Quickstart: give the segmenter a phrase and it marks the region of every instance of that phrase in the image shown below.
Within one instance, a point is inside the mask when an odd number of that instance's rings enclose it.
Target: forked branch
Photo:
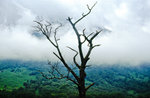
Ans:
[[[80,18],[73,24],[75,25],[76,24],[84,18],[89,15],[94,7],[97,3],[97,2],[90,8],[88,4],[87,7],[89,11],[85,14],[83,13],[81,18]]]
[[[76,53],[73,58],[73,60],[76,66],[80,69],[80,65],[77,63],[76,58],[78,54],[78,53],[79,52],[74,49],[68,46],[66,47],[68,48]]]

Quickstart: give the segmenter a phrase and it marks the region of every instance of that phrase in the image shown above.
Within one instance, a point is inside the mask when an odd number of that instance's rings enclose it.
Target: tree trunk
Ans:
[[[82,69],[81,67],[80,72],[80,79],[78,89],[79,93],[79,97],[82,98],[86,98],[86,94],[85,83],[85,79],[86,75],[83,67],[83,69]]]
[[[79,98],[86,98],[86,91],[84,86],[79,86],[78,88],[79,94]]]

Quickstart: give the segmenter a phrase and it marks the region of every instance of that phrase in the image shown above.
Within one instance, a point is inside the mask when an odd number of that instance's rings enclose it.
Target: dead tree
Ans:
[[[50,65],[52,65],[52,71],[48,73],[52,74],[51,75],[51,77],[46,76],[46,75],[41,72],[42,76],[48,79],[61,79],[66,78],[66,79],[71,81],[75,84],[76,84],[78,88],[79,96],[80,98],[84,98],[86,97],[86,93],[89,88],[95,84],[93,83],[87,86],[86,86],[85,82],[86,74],[85,70],[88,66],[87,65],[88,60],[89,61],[92,50],[96,47],[101,45],[95,45],[93,44],[93,40],[99,35],[102,30],[97,31],[94,33],[90,33],[88,36],[85,32],[86,29],[83,29],[82,33],[79,33],[78,29],[77,29],[76,25],[87,16],[89,15],[96,4],[96,3],[91,7],[90,8],[87,4],[88,11],[85,15],[84,12],[81,17],[73,23],[72,18],[68,17],[68,21],[71,25],[76,35],[78,43],[78,50],[76,50],[68,46],[67,48],[68,48],[74,52],[75,52],[75,54],[73,58],[73,62],[74,64],[77,68],[79,73],[77,74],[67,63],[63,56],[58,42],[60,40],[56,37],[58,29],[62,26],[61,24],[55,28],[53,28],[52,24],[48,22],[44,23],[43,23],[40,21],[35,21],[37,24],[36,29],[41,32],[56,49],[58,53],[54,52],[53,53],[61,62],[67,70],[69,72],[66,75],[61,73],[58,69],[57,66],[59,64],[51,64],[50,62]],[[88,45],[88,50],[86,54],[83,53],[83,43],[84,45],[87,41]],[[80,58],[80,62],[81,63],[77,62],[76,58],[79,56]],[[81,41],[81,36],[84,37],[84,41]],[[53,34],[54,39],[52,40],[51,34],[53,33]],[[70,77],[70,73],[73,77],[73,78]],[[56,74],[57,72],[57,75],[54,74]],[[54,72],[55,70],[55,73]]]

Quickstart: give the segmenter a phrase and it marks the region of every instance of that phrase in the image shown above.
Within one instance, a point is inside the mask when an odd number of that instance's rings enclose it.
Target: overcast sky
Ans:
[[[33,32],[35,32],[33,26],[35,25],[33,21],[37,19],[37,17],[41,17],[52,22],[56,23],[61,22],[65,26],[59,31],[60,43],[61,47],[63,51],[62,51],[65,57],[68,61],[71,61],[70,54],[74,54],[68,49],[64,47],[69,46],[76,48],[76,38],[74,33],[71,29],[71,27],[66,19],[68,16],[73,18],[73,20],[77,20],[81,16],[83,12],[87,12],[86,4],[93,5],[96,0],[0,0],[0,60],[9,59],[32,60],[40,61],[49,59],[52,60],[56,60],[51,51],[56,51],[49,42],[44,38],[38,38],[35,36],[33,36]],[[88,16],[78,24],[79,31],[83,29],[83,28],[87,28],[87,33],[94,31],[97,29],[103,28],[107,29],[112,32],[102,32],[94,42],[102,45],[94,50],[91,56],[91,63],[99,64],[127,64],[136,65],[144,63],[150,63],[150,0],[97,0],[98,2],[97,4],[89,16]]]

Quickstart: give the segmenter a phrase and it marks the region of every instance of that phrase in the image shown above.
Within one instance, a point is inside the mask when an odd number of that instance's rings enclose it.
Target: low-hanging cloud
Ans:
[[[0,0],[0,31],[1,29],[0,36],[0,59],[10,59],[33,60],[40,60],[40,61],[49,59],[56,60],[51,51],[56,51],[44,37],[40,38],[33,36],[33,25],[35,25],[33,21],[38,16],[42,17],[49,20],[53,22],[61,22],[65,25],[59,32],[60,36],[60,44],[63,50],[63,53],[69,62],[71,60],[70,55],[71,53],[73,57],[73,52],[66,48],[66,46],[70,46],[76,48],[77,43],[75,41],[76,37],[72,30],[70,29],[71,27],[66,20],[68,16],[73,17],[73,21],[74,20],[80,17],[83,12],[87,12],[86,5],[87,4],[91,5],[97,1],[91,0],[31,0]],[[150,45],[149,47],[150,41],[150,12],[149,14],[150,6],[150,1],[148,0],[104,0],[100,0],[97,4],[90,15],[82,21],[78,26],[79,30],[81,30],[86,27],[87,32],[90,32],[99,28],[103,28],[107,29],[112,32],[102,32],[95,41],[95,43],[100,43],[101,47],[95,48],[91,56],[91,63],[100,64],[129,64],[136,65],[144,63],[150,63]],[[75,43],[74,45],[71,43]]]

